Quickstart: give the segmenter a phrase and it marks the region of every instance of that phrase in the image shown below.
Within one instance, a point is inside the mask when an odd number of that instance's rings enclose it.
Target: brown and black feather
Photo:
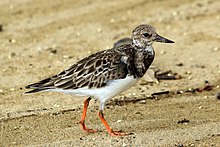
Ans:
[[[128,75],[132,75],[136,78],[142,77],[152,62],[154,57],[149,56],[148,53],[143,50],[137,49],[130,44],[126,44],[119,47],[98,52],[87,57],[79,61],[66,70],[52,77],[43,80],[33,84],[26,86],[26,88],[34,89],[33,90],[25,93],[31,93],[53,89],[61,88],[62,89],[76,89],[85,87],[92,88],[97,88],[101,87],[106,86],[110,80],[123,79]]]

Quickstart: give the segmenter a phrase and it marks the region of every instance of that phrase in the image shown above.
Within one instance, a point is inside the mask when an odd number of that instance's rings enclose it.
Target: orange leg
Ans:
[[[104,115],[102,111],[103,110],[100,110],[98,116],[99,114],[99,117],[102,122],[106,128],[106,129],[111,136],[123,136],[130,135],[133,133],[126,133],[118,131],[113,131],[108,124],[104,117]]]
[[[81,119],[80,124],[83,130],[87,132],[97,132],[97,130],[88,129],[85,125],[85,120],[86,116],[87,108],[89,105],[89,101],[92,99],[90,97],[88,98],[84,101],[84,107]]]

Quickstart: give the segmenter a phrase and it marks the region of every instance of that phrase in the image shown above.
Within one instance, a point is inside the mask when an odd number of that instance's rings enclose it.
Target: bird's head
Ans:
[[[174,41],[172,41],[161,36],[156,33],[156,29],[155,28],[151,26],[146,24],[144,24],[137,26],[132,32],[131,41],[132,39],[132,44],[137,47],[142,49],[148,47],[146,46],[151,46],[153,42],[171,43],[174,43]]]

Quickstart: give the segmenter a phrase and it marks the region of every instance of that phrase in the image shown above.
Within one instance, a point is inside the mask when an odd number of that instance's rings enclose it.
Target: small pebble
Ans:
[[[37,49],[40,53],[43,49],[42,47],[37,47]]]
[[[190,120],[184,118],[184,119],[181,120],[176,123],[180,124],[186,124],[190,122]]]
[[[158,22],[162,22],[163,20],[164,19],[160,18],[159,17]]]
[[[220,99],[220,92],[217,92],[216,95],[216,97],[219,101]]]
[[[204,107],[200,106],[199,105],[199,109],[202,109]]]
[[[113,18],[111,18],[110,21],[111,23],[115,23],[115,19]]]
[[[45,46],[44,49],[45,50],[49,51],[53,49],[52,48],[47,46]]]
[[[55,54],[57,53],[57,50],[55,49],[51,49],[50,53]]]
[[[190,76],[189,75],[188,80],[191,80],[193,78]]]
[[[181,63],[177,63],[176,66],[183,66],[183,63],[179,62]]]
[[[184,91],[179,90],[181,91],[177,91],[181,94],[185,93],[184,92]]]
[[[220,48],[216,47],[212,50],[217,51],[219,51],[219,49]]]
[[[188,35],[188,32],[185,32],[181,35],[186,36]]]
[[[63,55],[64,60],[65,59],[68,59],[70,57],[67,55]]]
[[[10,88],[11,91],[15,91],[15,88]]]
[[[196,65],[191,65],[191,67],[198,68],[205,68],[205,66],[204,65],[194,64]]]
[[[177,16],[177,12],[175,11],[173,11],[172,14],[173,16]]]
[[[0,89],[0,93],[3,93],[3,89]]]
[[[209,84],[209,81],[208,80],[204,80],[205,85],[206,84]]]
[[[189,75],[192,73],[189,71],[184,72]]]
[[[3,26],[4,25],[0,24],[0,32],[4,31],[3,30]]]
[[[93,52],[90,50],[86,52],[89,54],[91,54]]]
[[[100,32],[98,33],[102,32],[102,29],[101,28],[97,28],[97,32]]]
[[[160,51],[160,54],[166,54],[166,51],[162,50],[164,51]]]
[[[142,104],[146,104],[146,100],[142,100],[138,103]]]
[[[12,43],[16,43],[16,40],[14,39],[9,39],[9,42]]]
[[[54,107],[60,107],[60,105],[56,104],[54,104]]]
[[[14,52],[12,52],[10,56],[12,57],[16,56],[16,53]]]
[[[182,144],[179,144],[175,146],[179,147],[184,147],[184,145]]]
[[[191,88],[187,88],[189,89],[186,91],[191,92],[193,92],[195,90]]]
[[[117,124],[118,123],[122,122],[122,120],[117,120]]]

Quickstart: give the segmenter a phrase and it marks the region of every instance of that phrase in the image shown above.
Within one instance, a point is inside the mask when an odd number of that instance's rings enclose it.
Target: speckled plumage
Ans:
[[[30,85],[26,86],[26,88],[34,89],[25,93],[31,93],[43,91],[53,91],[70,93],[81,96],[85,96],[94,97],[100,100],[100,112],[104,109],[105,102],[109,99],[126,90],[132,86],[144,75],[154,59],[154,50],[152,44],[154,41],[168,43],[174,43],[171,41],[158,35],[156,32],[155,28],[149,25],[139,25],[133,30],[130,41],[127,38],[127,43],[121,45],[117,45],[111,49],[104,50],[91,55],[79,61],[66,70],[54,76]],[[101,113],[99,118],[103,118],[103,114]],[[88,103],[90,99],[86,101]],[[84,125],[84,120],[82,124]],[[84,128],[84,130],[88,130]]]
[[[50,78],[46,79],[34,84],[27,86],[29,88],[33,88],[40,89],[44,90],[49,89],[61,88],[66,90],[69,89],[74,89],[86,87],[91,88],[99,88],[105,86],[109,81],[113,80],[122,79],[127,76],[133,76],[136,78],[141,78],[146,71],[153,60],[154,56],[143,50],[137,50],[130,45],[124,45],[117,48],[110,49],[102,51],[87,57],[79,61],[68,69]]]

